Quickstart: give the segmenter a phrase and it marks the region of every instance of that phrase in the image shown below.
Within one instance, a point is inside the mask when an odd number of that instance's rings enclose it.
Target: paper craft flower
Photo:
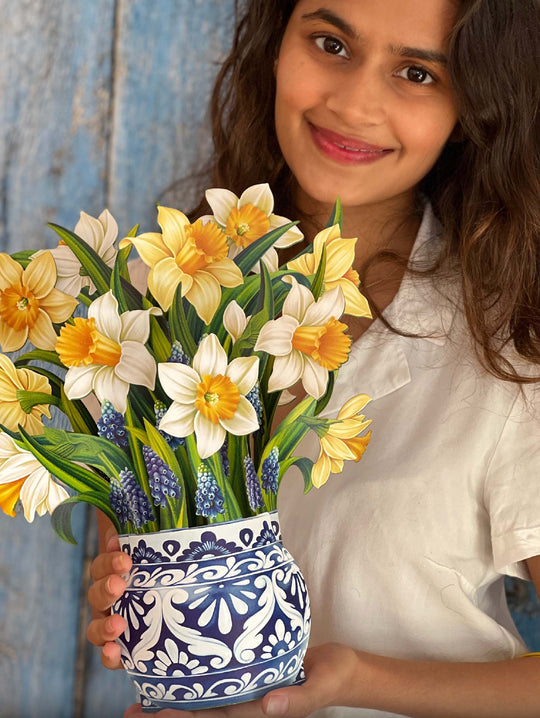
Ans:
[[[70,317],[78,304],[77,300],[55,288],[56,278],[56,268],[54,260],[50,252],[46,252],[36,258],[23,270],[22,266],[8,255],[0,252],[0,344],[2,352],[12,352],[21,348],[28,339],[39,349],[49,350],[54,349],[57,337],[52,323],[62,323]]]
[[[155,360],[145,346],[150,332],[150,314],[161,314],[160,310],[154,307],[146,310],[127,311],[119,315],[117,300],[110,291],[94,301],[89,307],[87,319],[75,318],[73,325],[67,324],[61,330],[56,346],[56,350],[63,364],[68,367],[64,385],[66,396],[70,399],[80,399],[94,391],[100,402],[108,399],[117,411],[124,414],[130,384],[141,385],[153,389],[155,384],[156,370]]]
[[[221,300],[221,287],[234,287],[243,283],[243,276],[240,270],[232,260],[227,258],[228,248],[226,238],[214,222],[203,223],[200,219],[192,225],[184,214],[177,210],[159,206],[158,211],[158,221],[163,233],[145,233],[133,238],[123,238],[120,243],[121,248],[130,243],[134,244],[141,258],[151,269],[148,279],[148,288],[164,310],[169,310],[178,285],[182,283],[182,295],[189,301],[206,324],[210,322]]]
[[[232,339],[233,343],[239,339],[245,330],[251,316],[246,316],[245,312],[238,304],[236,300],[232,300],[227,306],[223,315],[223,324]]]
[[[54,482],[50,474],[34,456],[29,451],[19,448],[11,437],[0,431],[0,506],[5,513],[11,516],[15,516],[15,506],[20,497],[23,506],[25,519],[31,523],[36,513],[41,517],[47,512],[52,512],[58,504],[68,498],[68,493],[63,487]]]
[[[19,424],[30,434],[43,434],[43,426],[41,417],[44,415],[50,418],[50,412],[47,404],[39,404],[34,406],[28,415],[22,408],[17,395],[17,391],[37,392],[51,395],[51,388],[48,380],[41,375],[29,369],[18,369],[7,356],[0,354],[0,424],[4,425],[10,431],[18,431]]]
[[[159,429],[177,437],[185,437],[195,432],[198,453],[202,459],[207,458],[220,449],[226,439],[226,432],[239,436],[249,434],[257,430],[259,425],[255,410],[245,396],[257,382],[259,360],[256,356],[236,358],[227,364],[227,355],[215,334],[210,334],[201,341],[193,360],[193,368],[181,364],[161,363],[158,367],[159,378],[164,391],[174,401],[159,423]]]
[[[255,351],[264,351],[276,357],[268,386],[269,391],[277,391],[292,387],[300,378],[306,392],[318,400],[325,392],[328,381],[328,372],[336,369],[347,360],[352,339],[344,333],[348,327],[336,319],[342,316],[345,303],[344,297],[340,287],[336,287],[316,301],[309,289],[299,284],[294,277],[289,277],[292,287],[285,300],[281,317],[265,323],[254,347]]]
[[[274,200],[269,184],[265,183],[252,186],[245,190],[239,198],[229,190],[217,188],[213,188],[206,191],[206,198],[212,210],[215,221],[222,227],[230,243],[229,257],[233,258],[242,250],[271,230],[289,223],[289,219],[273,214]],[[288,247],[302,240],[304,235],[297,227],[293,227],[281,236],[272,247],[263,255],[262,259],[270,271],[277,271],[279,263],[276,248]]]
[[[318,459],[313,466],[311,475],[313,484],[317,489],[328,480],[330,473],[340,473],[343,469],[344,460],[353,460],[358,463],[366,449],[371,437],[371,432],[364,436],[357,436],[371,424],[371,420],[366,420],[364,414],[359,414],[371,399],[366,395],[357,395],[346,402],[339,412],[337,418],[338,422],[330,424],[325,435],[320,437],[320,451]]]
[[[337,224],[318,233],[315,237],[313,243],[313,253],[308,252],[287,264],[287,269],[298,272],[306,276],[310,276],[315,274],[320,263],[323,247],[326,246],[326,264],[324,278],[326,292],[338,286],[343,292],[345,299],[345,314],[361,317],[372,317],[368,302],[358,289],[359,283],[358,273],[352,267],[354,261],[356,238],[348,239],[342,238],[340,228]]]
[[[101,258],[109,267],[113,267],[117,253],[114,244],[118,234],[118,225],[109,211],[105,209],[97,219],[84,212],[80,212],[80,218],[74,229],[74,233],[86,242]],[[56,288],[76,298],[84,287],[88,285],[90,294],[95,292],[96,288],[90,277],[81,272],[81,264],[70,248],[61,240],[56,248],[50,250],[56,264],[57,276]]]

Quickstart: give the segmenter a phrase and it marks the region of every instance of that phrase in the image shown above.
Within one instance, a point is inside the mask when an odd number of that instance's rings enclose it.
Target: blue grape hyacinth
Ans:
[[[263,416],[263,408],[260,397],[259,382],[256,382],[252,389],[245,395],[247,399],[253,407],[256,413],[257,418],[260,426],[262,424]]]
[[[183,347],[180,341],[174,341],[172,345],[171,352],[167,362],[172,363],[178,363],[186,365],[190,365],[190,360],[186,353],[184,352]]]
[[[140,529],[145,523],[155,520],[155,518],[148,498],[138,483],[134,475],[128,468],[119,472],[119,479],[111,478],[110,499],[111,505],[121,524],[125,526],[130,521],[136,529]]]
[[[144,445],[142,448],[143,457],[148,475],[151,493],[154,500],[154,504],[163,508],[166,506],[167,498],[176,499],[180,497],[180,488],[177,477],[171,469],[151,447]]]
[[[246,487],[249,504],[252,510],[256,511],[264,505],[264,502],[259,480],[256,473],[252,458],[248,454],[244,458],[245,475]]]
[[[219,514],[225,514],[223,494],[213,474],[208,468],[201,464],[197,473],[197,490],[195,495],[196,511],[196,515],[214,518]]]
[[[115,411],[113,404],[108,400],[104,400],[101,405],[101,418],[97,421],[98,436],[105,438],[112,442],[116,445],[123,449],[129,448],[128,435],[123,416],[120,412]]]
[[[268,457],[263,461],[261,469],[261,481],[263,489],[267,493],[277,493],[278,487],[278,482],[280,466],[279,461],[279,451],[277,447],[273,447],[269,453]]]

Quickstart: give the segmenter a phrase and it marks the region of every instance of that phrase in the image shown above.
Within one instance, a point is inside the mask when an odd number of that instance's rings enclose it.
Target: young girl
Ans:
[[[536,383],[540,374],[539,30],[540,10],[536,0],[250,0],[213,95],[216,154],[211,183],[240,193],[247,185],[270,181],[279,214],[303,218],[303,232],[310,240],[325,224],[337,195],[344,205],[343,237],[359,236],[355,264],[376,318],[351,323],[354,342],[348,363],[342,368],[332,401],[336,408],[358,391],[371,395],[372,441],[360,465],[348,461],[345,471],[305,497],[297,477],[284,481],[280,494],[280,515],[285,542],[306,576],[312,604],[312,645],[305,660],[306,684],[270,692],[262,701],[196,713],[202,717],[256,718],[265,715],[372,718],[403,715],[421,718],[531,718],[540,715],[540,659],[528,656],[511,620],[504,598],[503,575],[531,578],[540,589],[540,413]],[[118,552],[118,539],[109,531],[93,567],[92,606],[103,613],[122,592],[130,558]],[[123,618],[103,614],[89,625],[89,640],[102,647],[103,664],[119,667],[119,648],[112,642],[124,628]],[[156,714],[164,717],[196,714],[167,710]],[[141,709],[134,705],[125,716],[138,717]]]

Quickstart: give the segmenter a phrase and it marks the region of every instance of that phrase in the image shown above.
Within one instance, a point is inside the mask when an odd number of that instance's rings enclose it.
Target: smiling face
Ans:
[[[380,205],[411,206],[418,184],[435,163],[457,122],[457,111],[445,64],[446,38],[452,27],[456,7],[451,0],[299,0],[286,28],[276,65],[276,132],[283,155],[299,185],[298,204],[311,210],[333,204],[339,194],[344,206]]]

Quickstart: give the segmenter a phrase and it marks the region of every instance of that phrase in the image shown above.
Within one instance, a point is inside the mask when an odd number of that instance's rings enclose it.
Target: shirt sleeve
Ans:
[[[540,553],[540,392],[537,385],[526,385],[518,388],[518,393],[500,436],[489,466],[485,488],[485,502],[490,517],[493,558],[495,569],[502,574],[530,580],[525,560]]]

